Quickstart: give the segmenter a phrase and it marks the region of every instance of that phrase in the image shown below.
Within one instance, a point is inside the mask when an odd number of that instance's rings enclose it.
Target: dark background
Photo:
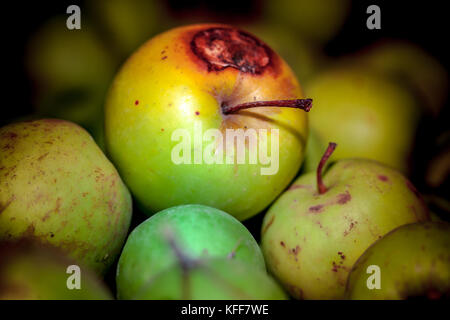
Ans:
[[[384,37],[391,37],[409,40],[421,46],[437,58],[448,70],[449,58],[449,49],[447,45],[448,15],[444,1],[413,2],[409,1],[359,1],[353,1],[350,15],[339,34],[328,43],[325,48],[327,54],[331,56],[337,56],[354,51]],[[2,2],[1,8],[2,52],[4,88],[2,103],[1,126],[14,118],[31,112],[30,97],[30,84],[23,65],[24,49],[29,37],[37,27],[50,17],[59,13],[64,13],[69,4],[79,4],[83,15],[83,1],[47,1],[14,1]],[[165,4],[174,15],[200,15],[211,17],[211,21],[237,22],[257,18],[261,11],[259,0],[229,0],[225,1],[189,0],[182,1],[166,0]],[[369,30],[365,27],[367,16],[366,12],[367,6],[376,3],[381,9],[381,30]]]

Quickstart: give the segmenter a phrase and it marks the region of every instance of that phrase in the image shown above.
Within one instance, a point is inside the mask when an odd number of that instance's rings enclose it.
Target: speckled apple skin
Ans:
[[[390,232],[367,249],[355,264],[349,276],[346,291],[346,297],[350,299],[377,300],[396,300],[417,297],[438,298],[442,296],[448,298],[450,294],[450,224],[443,222],[428,222],[426,223],[416,223],[402,226]],[[371,274],[367,274],[367,266],[376,265],[380,268],[380,289],[369,290],[367,286],[367,279]]]
[[[226,211],[241,220],[251,217],[266,207],[285,189],[295,176],[303,160],[308,130],[307,114],[302,110],[290,108],[266,107],[243,110],[235,114],[226,115],[222,113],[221,103],[233,105],[258,100],[291,99],[303,97],[300,86],[292,71],[278,55],[269,49],[271,59],[269,65],[258,75],[230,67],[219,70],[211,70],[207,63],[193,53],[190,43],[196,33],[209,28],[228,27],[221,25],[192,25],[171,30],[151,39],[132,55],[118,73],[110,89],[105,108],[105,133],[107,150],[121,175],[140,205],[149,214],[177,205],[193,203],[208,205]],[[184,128],[192,135],[195,121],[201,122],[203,130],[218,129],[224,134],[226,129],[248,128],[261,129],[279,129],[279,171],[273,175],[261,175],[262,164],[174,164],[171,158],[171,150],[180,142],[170,139],[175,129]]]
[[[343,299],[347,277],[354,263],[371,244],[395,228],[405,224],[430,220],[428,210],[414,186],[400,173],[375,161],[359,159],[339,160],[324,175],[324,183],[328,188],[327,192],[321,195],[317,191],[316,173],[312,172],[297,179],[291,186],[269,209],[264,219],[262,229],[262,248],[268,268],[294,297],[300,299]]]
[[[11,124],[0,129],[0,240],[11,240],[25,238],[34,238],[61,248],[73,258],[101,274],[111,265],[119,253],[124,241],[130,223],[132,206],[130,194],[114,167],[86,131],[74,123],[53,119],[41,120]]]

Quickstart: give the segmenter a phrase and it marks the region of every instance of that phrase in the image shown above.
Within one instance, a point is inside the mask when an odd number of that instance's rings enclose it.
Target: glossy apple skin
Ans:
[[[120,257],[116,277],[119,299],[132,299],[143,286],[160,272],[177,262],[177,259],[164,233],[167,227],[184,254],[191,258],[203,258],[220,257],[225,258],[234,251],[233,260],[240,260],[250,265],[254,268],[265,272],[265,265],[263,256],[257,243],[248,230],[236,219],[230,215],[220,210],[202,205],[182,205],[161,211],[140,224],[129,236]]]
[[[255,268],[238,260],[230,260],[222,258],[202,259],[198,264],[186,270],[182,268],[180,264],[175,264],[164,270],[160,273],[141,291],[134,298],[138,300],[286,300],[287,296],[277,282],[264,271]]]
[[[310,114],[310,124],[323,141],[335,141],[339,146],[330,158],[334,160],[350,158],[368,158],[382,162],[404,172],[408,171],[408,158],[414,142],[419,116],[419,109],[409,91],[403,87],[396,84],[363,68],[358,68],[350,66],[340,66],[323,72],[307,84],[306,90],[307,94],[314,98],[314,109]]]
[[[317,193],[316,173],[310,173],[300,177],[293,184],[269,209],[264,219],[262,229],[262,248],[268,268],[294,297],[300,299],[343,299],[347,276],[354,263],[367,247],[376,240],[398,226],[410,223],[429,220],[428,212],[421,198],[410,182],[398,172],[374,161],[368,160],[356,159],[338,161],[324,175],[324,184],[328,187],[328,191],[321,195]]]
[[[19,122],[0,128],[0,240],[15,240],[23,238],[33,238],[45,243],[49,243],[64,250],[73,258],[99,273],[104,273],[119,254],[130,224],[132,206],[130,194],[114,167],[86,131],[74,123],[56,119],[43,119],[29,122]]]
[[[264,209],[293,179],[302,162],[308,129],[307,116],[303,110],[289,108],[265,107],[243,110],[236,114],[224,115],[221,108],[222,103],[233,105],[254,100],[265,100],[303,98],[300,86],[289,67],[271,50],[271,64],[259,75],[228,67],[218,71],[209,71],[206,62],[194,54],[191,48],[191,41],[196,32],[225,25],[194,25],[171,30],[150,40],[129,58],[114,80],[107,99],[105,111],[105,134],[107,149],[122,176],[140,205],[150,214],[175,205],[195,203],[216,207],[230,213],[240,220],[248,218]],[[171,149],[180,142],[171,140],[172,131],[181,128],[187,129],[192,135],[195,121],[202,123],[203,131],[212,128],[221,130],[224,135],[227,128],[279,129],[279,171],[273,175],[260,175],[261,164],[245,164],[175,165],[171,159]]]
[[[450,224],[443,222],[429,222],[427,223],[416,223],[403,226],[396,229],[386,235],[368,248],[355,264],[348,278],[347,295],[348,299],[380,300],[397,300],[418,297],[422,297],[431,299],[438,298],[442,295],[448,299],[450,295]],[[367,267],[371,265],[377,265],[380,269],[380,280],[381,288],[369,290],[367,286],[367,278],[371,275],[366,273]]]
[[[16,243],[4,242],[0,243],[0,300],[108,300],[112,299],[112,294],[96,275],[92,273],[92,271],[69,258],[55,248],[48,246],[39,245],[36,243],[25,241],[14,242]],[[80,289],[68,289],[67,284],[68,278],[75,273],[67,273],[67,268],[72,265],[78,265],[80,268]]]

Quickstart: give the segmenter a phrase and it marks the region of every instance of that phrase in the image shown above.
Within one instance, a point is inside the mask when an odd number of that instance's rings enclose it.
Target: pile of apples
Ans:
[[[246,31],[222,24],[199,24],[176,28],[153,37],[131,55],[116,75],[107,95],[104,113],[106,155],[89,134],[77,124],[65,120],[45,119],[12,123],[0,129],[0,299],[209,299],[363,299],[450,298],[450,225],[432,217],[422,197],[405,175],[419,115],[413,100],[393,82],[382,81],[376,72],[361,73],[343,62],[337,68],[323,73],[307,84],[307,100],[294,72],[281,57],[266,44]],[[201,123],[203,130],[252,129],[277,129],[279,133],[279,169],[274,175],[260,175],[263,164],[209,164],[205,163],[177,164],[170,160],[175,143],[171,133],[180,128],[193,133],[195,123]],[[67,268],[74,265],[80,268],[81,289],[69,289]],[[244,221],[257,215],[263,217],[259,235],[251,234]],[[116,293],[100,280],[111,270],[115,271]],[[133,206],[147,217],[144,221],[132,220]],[[377,273],[374,287],[368,284],[374,265]],[[253,152],[254,145],[246,144],[246,153]]]

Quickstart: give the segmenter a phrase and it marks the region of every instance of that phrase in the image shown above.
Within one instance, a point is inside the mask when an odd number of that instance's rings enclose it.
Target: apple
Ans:
[[[149,278],[131,293],[128,299],[142,300],[146,299],[151,300],[193,300],[200,299],[227,300],[242,299],[277,300],[287,299],[286,295],[277,283],[263,270],[241,260],[237,260],[233,256],[221,257],[192,256],[184,250],[181,243],[174,233],[166,229],[163,236],[175,257],[175,261]]]
[[[393,229],[404,224],[429,220],[429,215],[422,199],[412,184],[399,172],[373,160],[361,159],[350,159],[337,161],[322,177],[322,168],[337,145],[331,142],[318,166],[316,173],[312,172],[299,177],[286,192],[281,195],[269,209],[264,219],[261,234],[261,245],[268,269],[296,299],[342,299],[344,295],[346,280],[352,266],[367,247]]]
[[[181,264],[175,264],[164,270],[153,279],[138,293],[132,298],[138,300],[286,300],[287,296],[280,286],[266,273],[261,270],[253,268],[249,265],[236,260],[229,260],[222,258],[198,260],[186,267]]]
[[[443,222],[429,222],[427,223],[415,223],[402,226],[390,232],[368,248],[355,264],[349,275],[346,292],[348,299],[381,300],[391,300],[420,298],[433,299],[450,299],[450,224]],[[375,277],[379,277],[378,284]]]
[[[83,17],[81,30],[69,30],[66,26],[66,16],[56,16],[45,23],[32,35],[27,46],[25,60],[26,68],[33,86],[33,94],[32,101],[37,118],[59,118],[75,122],[81,125],[93,135],[97,142],[101,142],[103,133],[102,122],[103,115],[102,111],[105,93],[112,78],[116,67],[115,59],[104,44],[88,20]]]
[[[335,141],[341,146],[333,155],[333,160],[352,158],[356,157],[373,159],[393,167],[405,173],[408,171],[408,158],[413,146],[420,113],[415,100],[405,88],[390,81],[386,78],[378,75],[367,70],[350,65],[345,66],[341,65],[326,70],[319,74],[307,84],[306,93],[314,98],[314,111],[309,116],[311,126],[323,141]]]
[[[265,271],[264,259],[258,244],[248,230],[236,219],[230,215],[220,210],[202,205],[183,205],[166,209],[152,216],[142,223],[130,233],[119,260],[116,279],[118,291],[118,297],[122,299],[130,299],[153,277],[176,262],[176,256],[166,238],[165,232],[173,234],[184,254],[194,258],[227,257],[245,262],[257,269]]]
[[[87,268],[78,265],[78,263],[70,259],[53,247],[40,245],[34,242],[26,241],[14,242],[16,243],[6,242],[0,243],[0,300],[107,300],[112,299],[112,294],[96,275]],[[79,283],[75,278],[79,274]],[[79,285],[79,289],[75,286]]]
[[[199,24],[172,29],[155,37],[147,42],[128,59],[115,78],[107,98],[105,109],[105,139],[108,153],[135,197],[139,206],[149,215],[172,206],[194,203],[208,205],[228,212],[240,220],[246,219],[258,213],[270,204],[294,178],[303,160],[308,130],[307,113],[311,106],[311,99],[301,99],[302,93],[299,83],[286,63],[264,43],[246,32],[226,25],[212,24]],[[220,138],[230,133],[246,140],[237,144],[235,137]],[[273,158],[268,165],[261,156],[265,153]],[[237,154],[244,155],[245,161],[239,162]],[[259,157],[252,163],[249,159]]]
[[[161,25],[165,25],[167,18],[160,2],[156,0],[98,0],[86,2],[87,12],[91,19],[96,22],[97,27],[102,31],[104,36],[115,52],[121,58],[125,57],[137,48],[144,41],[161,29]]]
[[[444,105],[448,94],[449,77],[446,69],[436,58],[422,48],[413,43],[402,40],[394,39],[384,39],[348,57],[354,63],[360,63],[365,69],[372,69],[391,77],[396,81],[409,85],[424,102],[422,105],[432,115],[437,116]]]
[[[0,129],[0,241],[32,238],[44,243],[48,243],[60,248],[75,260],[99,273],[104,273],[119,254],[130,224],[132,206],[130,193],[122,181],[117,171],[86,131],[74,123],[57,119],[43,119],[34,121],[13,123]]]
[[[318,45],[322,45],[331,39],[340,29],[344,23],[347,16],[350,10],[350,0],[317,0],[313,1],[303,0],[298,0],[294,1],[288,0],[278,0],[276,1],[265,1],[263,9],[264,18],[263,21],[272,23],[278,25],[283,25],[293,29],[297,34],[310,43]]]

